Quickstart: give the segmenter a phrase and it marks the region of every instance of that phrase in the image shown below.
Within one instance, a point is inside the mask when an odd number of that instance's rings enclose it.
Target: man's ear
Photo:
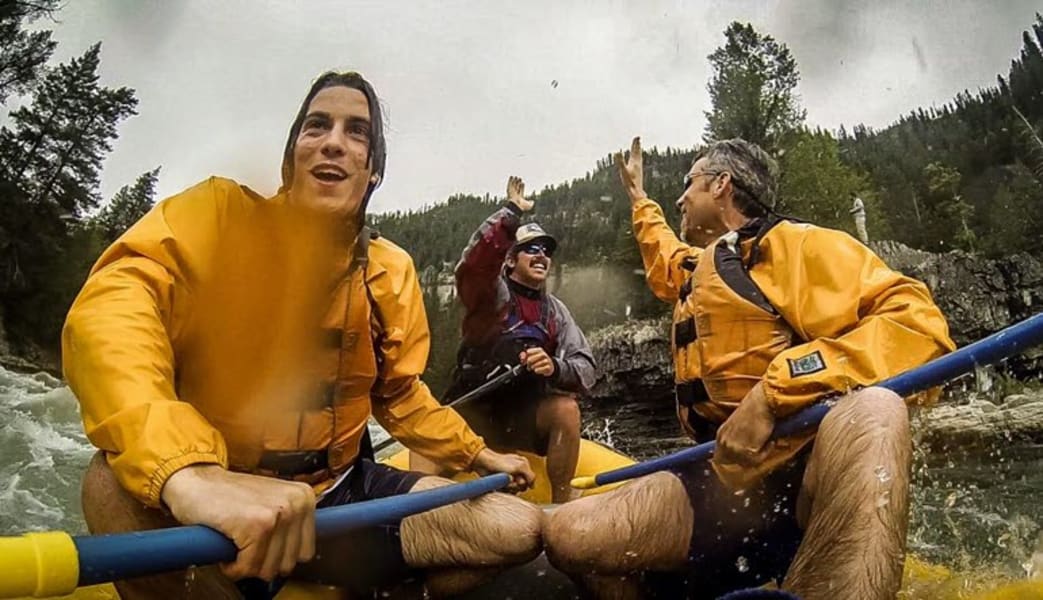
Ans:
[[[516,254],[508,254],[505,260],[505,263],[508,268],[513,269],[517,264],[517,258]]]
[[[715,178],[712,184],[713,186],[713,196],[718,197],[723,196],[724,192],[729,184],[731,184],[731,173],[725,171]]]

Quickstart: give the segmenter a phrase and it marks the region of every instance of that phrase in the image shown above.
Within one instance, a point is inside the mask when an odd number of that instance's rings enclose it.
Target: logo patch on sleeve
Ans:
[[[789,367],[790,376],[794,378],[800,376],[816,373],[826,369],[824,361],[819,351],[816,351],[812,353],[795,359],[786,359]]]

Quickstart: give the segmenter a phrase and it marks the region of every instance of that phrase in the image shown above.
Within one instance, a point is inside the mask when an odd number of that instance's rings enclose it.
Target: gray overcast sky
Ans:
[[[269,195],[277,186],[280,155],[290,121],[312,78],[328,68],[361,70],[374,84],[389,114],[387,179],[371,205],[374,211],[414,208],[440,201],[455,192],[502,194],[508,174],[520,174],[532,190],[584,175],[598,159],[640,133],[646,146],[692,147],[701,139],[707,106],[708,56],[723,40],[723,31],[731,20],[746,21],[790,46],[803,75],[799,89],[811,124],[832,129],[861,123],[881,128],[916,107],[943,104],[960,91],[994,84],[1021,48],[1021,33],[1032,24],[1039,0],[941,1],[764,0],[589,2],[531,1],[322,2],[70,0],[53,26],[59,45],[55,58],[63,61],[102,40],[102,82],[136,88],[140,114],[125,122],[103,172],[102,191],[105,198],[146,170],[162,165],[158,196],[166,197],[212,174],[231,177]]]

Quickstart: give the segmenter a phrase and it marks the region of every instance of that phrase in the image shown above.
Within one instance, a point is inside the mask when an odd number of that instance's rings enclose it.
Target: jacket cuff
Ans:
[[[464,467],[460,470],[473,470],[473,463],[479,453],[488,447],[484,440],[481,436],[476,436],[465,445],[464,454],[465,458]]]
[[[509,200],[505,200],[502,205],[505,209],[506,208],[519,217],[523,216],[523,210],[514,203]]]
[[[631,207],[632,213],[636,213],[646,208],[650,205],[661,209],[658,203],[649,197],[646,196],[632,203]]]
[[[562,361],[556,357],[551,357],[552,362],[553,366],[553,371],[549,378],[551,381],[556,383],[560,382],[561,376],[564,369],[564,365]]]
[[[161,461],[156,468],[149,480],[144,500],[148,506],[156,508],[161,506],[161,495],[162,489],[169,477],[179,470],[192,465],[215,464],[227,469],[228,467],[226,458],[214,452],[200,452],[192,451]]]

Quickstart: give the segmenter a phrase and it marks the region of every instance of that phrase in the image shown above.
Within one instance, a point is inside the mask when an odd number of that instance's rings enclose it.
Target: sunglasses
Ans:
[[[704,176],[709,176],[714,178],[728,171],[704,171],[693,174],[686,174],[683,179],[683,184],[685,191],[691,186],[695,179]],[[758,196],[754,195],[744,184],[732,174],[730,181],[735,188],[743,192],[753,200],[767,209],[770,208],[762,203]]]
[[[519,252],[534,256],[542,253],[542,254],[548,258],[552,258],[554,251],[548,244],[541,242],[533,242],[524,245],[519,248]]]
[[[686,191],[692,184],[695,179],[699,177],[705,176],[716,177],[722,173],[719,171],[706,171],[693,174],[689,173],[684,176],[683,181],[683,186]]]

